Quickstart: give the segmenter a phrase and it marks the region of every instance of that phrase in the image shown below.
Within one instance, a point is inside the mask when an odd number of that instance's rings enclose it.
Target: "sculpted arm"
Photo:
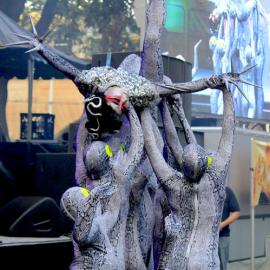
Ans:
[[[234,139],[235,123],[235,118],[234,105],[232,95],[230,91],[227,87],[224,87],[223,94],[224,111],[223,118],[222,133],[219,144],[217,154],[223,161],[226,164],[228,164],[231,157],[233,146]]]
[[[135,110],[133,106],[129,104],[128,119],[129,117],[130,127],[131,143],[127,154],[119,153],[113,162],[113,181],[119,188],[120,195],[121,199],[121,204],[127,206],[130,192],[132,187],[134,184],[134,173],[136,169],[138,169],[143,154],[144,144],[142,129],[139,119]]]
[[[74,81],[76,77],[80,75],[82,73],[78,69],[68,62],[55,53],[53,48],[52,48],[45,44],[40,43],[38,44],[34,42],[33,41],[33,45],[40,55],[45,59],[54,67],[65,75],[70,79]]]
[[[190,125],[186,118],[184,110],[182,104],[182,99],[180,95],[175,95],[172,103],[171,106],[176,113],[179,120],[183,128],[184,133],[186,141],[188,144],[193,143],[197,143],[196,139],[192,130],[191,129]]]
[[[32,46],[33,48],[28,51],[29,52],[36,51],[55,68],[60,71],[64,74],[69,78],[73,80],[76,80],[74,79],[82,73],[76,68],[68,62],[59,56],[53,48],[43,43],[45,36],[40,38],[38,35],[34,26],[31,19],[32,26],[34,35],[32,36],[27,36],[16,34],[16,35],[25,40],[19,42],[7,44],[5,46],[23,45],[23,44]]]
[[[133,106],[131,105],[130,104],[129,109],[128,116],[130,124],[131,144],[127,154],[127,158],[125,162],[127,164],[126,167],[126,174],[129,174],[133,172],[139,164],[141,160],[143,153],[144,145],[144,141],[142,129],[138,116]]]
[[[142,64],[141,66],[140,75],[152,81],[156,81],[160,82],[163,78],[163,63],[161,53],[160,43],[160,39],[162,28],[164,24],[165,18],[165,0],[151,0],[148,6],[146,18],[147,22],[147,28],[145,32],[144,42],[143,47]],[[159,14],[158,16],[154,16],[151,14]]]
[[[154,171],[159,179],[162,183],[164,185],[169,187],[167,181],[167,179],[175,173],[173,169],[167,164],[162,155],[162,154],[156,144],[156,140],[153,132],[152,125],[151,114],[148,108],[145,108],[141,113],[141,120],[144,137],[146,151]]]
[[[170,149],[178,163],[179,165],[181,162],[183,151],[182,146],[181,146],[177,132],[172,118],[167,104],[166,100],[164,99],[161,104],[160,107],[162,118],[166,139]]]
[[[247,98],[239,86],[239,83],[249,84],[254,86],[253,84],[240,78],[240,74],[241,75],[251,70],[255,66],[251,66],[245,70],[240,73],[225,73],[221,75],[215,75],[207,79],[203,79],[193,82],[186,83],[180,84],[173,84],[180,88],[186,89],[187,92],[194,91],[198,91],[202,90],[206,88],[216,89],[220,89],[223,93],[224,110],[222,131],[222,135],[220,140],[218,149],[217,153],[219,157],[224,160],[227,165],[231,156],[234,136],[235,122],[234,109],[234,105],[231,93],[229,89],[229,84],[233,84],[249,102]],[[170,86],[167,87],[170,88]]]
[[[30,16],[30,18],[33,31],[33,35],[27,35],[29,36],[24,35],[16,34],[20,39],[23,39],[23,41],[15,42],[16,43],[5,44],[5,46],[24,45],[29,45],[33,48],[28,51],[29,52],[37,51],[45,60],[55,68],[61,72],[70,79],[74,81],[74,82],[78,87],[81,93],[84,95],[86,89],[83,89],[88,86],[83,82],[82,78],[82,74],[80,70],[75,67],[67,61],[58,55],[55,49],[43,43],[44,40],[49,33],[41,37],[39,37],[34,25]],[[80,77],[81,82],[76,82],[76,79],[79,79]]]

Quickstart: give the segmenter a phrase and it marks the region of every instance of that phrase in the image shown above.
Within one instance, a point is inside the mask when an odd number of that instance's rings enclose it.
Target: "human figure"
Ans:
[[[165,161],[162,155],[158,150],[155,144],[155,138],[148,123],[150,122],[151,116],[148,109],[144,109],[141,115],[141,120],[145,141],[145,147],[152,166],[167,196],[169,205],[172,213],[166,217],[165,222],[166,237],[159,264],[159,269],[219,269],[218,248],[219,223],[221,218],[223,204],[225,197],[225,183],[227,171],[231,156],[234,136],[234,107],[232,97],[230,91],[225,86],[224,78],[219,77],[220,81],[218,82],[214,80],[216,85],[212,88],[220,88],[223,93],[224,107],[223,130],[218,149],[216,154],[207,155],[203,148],[195,143],[188,144],[183,150],[181,166],[181,171],[177,171],[171,168]],[[196,85],[192,84],[188,85],[193,89],[202,87],[203,84],[209,84],[205,80]],[[179,138],[174,136],[166,137],[170,146]]]
[[[119,208],[114,203],[114,207],[108,210],[108,201],[118,189],[108,183],[95,188],[90,192],[88,189],[79,187],[73,187],[67,190],[63,195],[61,199],[61,207],[63,211],[70,219],[74,221],[74,226],[72,234],[72,240],[74,253],[74,257],[70,267],[71,270],[89,269],[122,269],[121,264],[114,254],[112,246],[108,238],[108,233],[115,224],[119,213]]]
[[[221,222],[219,226],[220,230],[219,235],[219,244],[218,251],[220,262],[220,270],[227,270],[227,264],[229,257],[230,232],[230,228],[229,225],[233,223],[239,218],[240,214],[240,209],[239,204],[235,195],[232,189],[227,186],[226,189],[226,196],[223,209],[222,218]]]
[[[118,270],[125,269],[125,233],[127,217],[129,209],[129,197],[132,186],[133,175],[142,158],[144,142],[142,132],[138,117],[132,105],[129,106],[128,116],[130,124],[131,139],[131,143],[127,153],[120,152],[114,157],[109,147],[105,142],[99,141],[94,141],[85,149],[84,160],[86,167],[94,180],[100,183],[92,189],[93,196],[89,195],[86,200],[81,200],[80,192],[81,188],[73,188],[65,192],[62,198],[62,202],[63,208],[74,219],[75,223],[73,231],[74,253],[74,258],[71,269],[113,269]],[[103,191],[108,185],[109,187],[109,194],[101,197],[94,194],[100,194],[99,190]],[[117,190],[117,192],[110,192],[112,188]],[[87,193],[87,189],[83,189],[83,193]]]
[[[125,249],[125,258],[126,266],[125,264],[127,270],[144,270],[148,269],[143,255],[143,250],[142,248],[148,248],[149,241],[148,241],[147,237],[151,237],[152,230],[147,230],[147,226],[151,226],[150,221],[142,223],[146,228],[140,229],[138,225],[140,218],[141,203],[143,198],[143,194],[147,183],[147,178],[144,172],[139,168],[137,171],[133,180],[134,181],[133,186],[129,198],[129,206],[130,204],[128,215],[127,217],[125,241],[126,246]],[[143,235],[143,241],[145,245],[144,247],[140,244],[140,234],[146,231],[151,235]],[[147,214],[152,214],[145,211],[144,213],[147,217]],[[152,244],[152,237],[150,244]],[[151,245],[150,250],[151,252]]]
[[[185,252],[189,240],[191,228],[192,227],[194,212],[191,206],[192,202],[193,184],[189,183],[186,178],[184,178],[182,174],[174,171],[166,162],[159,150],[155,144],[155,139],[148,123],[151,122],[151,115],[148,109],[145,109],[141,114],[142,127],[144,131],[146,151],[155,172],[162,185],[163,188],[168,198],[170,206],[174,211],[172,219],[175,219],[183,224],[183,228],[178,231],[180,237],[175,237],[173,242],[171,242],[168,235],[171,233],[167,227],[167,236],[165,240],[165,246],[167,247],[166,254],[163,249],[159,265],[159,269],[174,269],[173,267],[180,269],[182,269]],[[175,182],[179,182],[179,185],[173,186]],[[185,212],[186,214],[185,218],[183,218]],[[174,249],[176,253],[173,253]]]

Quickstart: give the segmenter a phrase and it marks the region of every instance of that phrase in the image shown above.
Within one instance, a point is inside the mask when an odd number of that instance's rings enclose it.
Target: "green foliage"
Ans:
[[[133,4],[134,0],[60,0],[55,13],[54,19],[50,27],[53,31],[46,42],[54,46],[67,53],[72,53],[81,58],[90,58],[92,54],[106,52],[128,51],[139,50],[139,30],[134,19]],[[45,0],[32,0],[27,2],[21,21],[22,25],[29,27],[29,21],[26,14],[34,14],[35,20],[39,19]]]
[[[19,24],[29,30],[31,29],[31,25],[29,19],[29,15],[31,15],[35,23],[40,19],[41,13],[43,8],[46,1],[47,0],[37,0],[29,1],[30,0],[26,1],[23,13],[21,14]]]

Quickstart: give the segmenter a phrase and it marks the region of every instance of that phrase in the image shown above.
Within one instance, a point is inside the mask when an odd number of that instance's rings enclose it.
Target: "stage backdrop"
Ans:
[[[194,64],[193,80],[199,79],[203,77],[207,77],[213,74],[220,74],[226,72],[240,72],[249,66],[256,65],[256,67],[248,73],[243,75],[243,78],[263,88],[246,85],[240,85],[249,100],[249,104],[235,88],[231,88],[234,94],[236,116],[240,117],[262,120],[270,118],[270,48],[270,0],[221,0],[166,0],[166,12],[167,16],[161,42],[162,48],[162,52],[168,55],[178,57]],[[221,93],[209,89],[192,95],[193,112],[212,114],[211,116],[223,114],[223,102]],[[226,22],[230,17],[230,24]]]
[[[258,205],[270,204],[270,142],[267,142],[255,140],[251,140],[252,146],[252,154],[251,159],[252,157],[253,179],[253,201],[252,203],[254,207]]]

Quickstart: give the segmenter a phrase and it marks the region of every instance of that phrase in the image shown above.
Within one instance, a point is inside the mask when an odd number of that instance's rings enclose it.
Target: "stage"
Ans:
[[[3,269],[13,270],[18,269],[33,269],[37,270],[44,269],[53,269],[64,270],[68,269],[72,259],[73,253],[72,244],[71,239],[67,236],[63,236],[51,238],[16,237],[0,236],[0,258],[1,264],[0,268]]]

